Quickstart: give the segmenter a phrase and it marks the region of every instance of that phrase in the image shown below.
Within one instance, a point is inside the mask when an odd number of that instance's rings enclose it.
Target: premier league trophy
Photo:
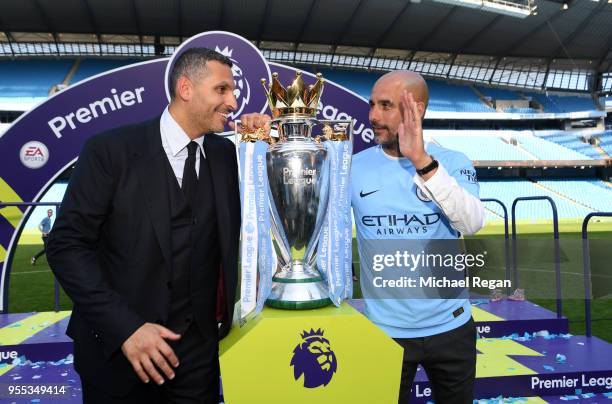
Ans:
[[[323,77],[319,74],[314,85],[306,86],[299,70],[292,84],[285,89],[274,72],[270,86],[262,79],[273,118],[271,125],[278,132],[278,137],[265,136],[263,131],[242,135],[241,142],[254,142],[262,140],[270,144],[265,156],[270,213],[269,211],[271,232],[274,237],[278,261],[278,270],[273,268],[269,291],[264,292],[267,306],[285,309],[310,309],[326,306],[331,303],[328,270],[317,264],[317,252],[324,223],[330,220],[329,215],[330,205],[338,201],[330,201],[330,186],[334,177],[332,169],[340,159],[334,150],[345,150],[343,158],[347,179],[350,166],[350,157],[352,126],[350,121],[321,122],[316,119],[317,108],[323,89]],[[333,248],[330,241],[331,235],[327,233],[325,253],[331,256]],[[322,135],[312,138],[312,132],[316,125],[323,126]],[[338,270],[335,277],[342,276],[342,282],[336,281],[334,285],[345,284],[346,276]],[[265,288],[265,277],[260,270],[259,288]],[[343,143],[344,149],[332,147],[332,142]]]
[[[319,104],[324,81],[320,75],[315,78],[297,75],[285,68],[281,77],[292,82],[284,89],[275,73],[270,84],[264,83],[273,119],[270,134],[263,129],[237,129],[241,193],[241,230],[240,261],[241,275],[240,318],[228,337],[220,342],[220,363],[226,402],[246,404],[270,401],[270,391],[278,391],[280,379],[282,394],[271,397],[274,402],[310,402],[316,393],[322,403],[353,402],[397,402],[402,363],[402,348],[343,299],[352,298],[352,223],[349,180],[352,150],[352,120],[316,120],[318,105],[334,105],[343,101],[334,87]],[[334,347],[342,346],[342,355],[335,356]],[[244,374],[254,379],[245,388]],[[362,383],[365,373],[371,383]],[[313,84],[307,87],[303,79]],[[315,309],[301,312],[296,309]]]
[[[278,117],[274,122],[278,131],[279,141],[270,147],[266,157],[271,199],[272,230],[280,252],[281,269],[273,278],[272,290],[267,300],[267,305],[278,308],[313,308],[325,306],[331,303],[327,286],[315,267],[314,254],[324,215],[328,204],[329,176],[329,165],[327,149],[321,144],[314,141],[311,137],[312,127],[318,122],[314,119],[323,87],[323,80],[320,74],[315,85],[307,89],[298,71],[295,81],[285,90],[275,74],[268,93],[268,100],[271,108]]]

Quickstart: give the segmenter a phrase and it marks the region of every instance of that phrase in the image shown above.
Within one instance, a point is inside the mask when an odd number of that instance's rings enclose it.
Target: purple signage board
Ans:
[[[168,102],[168,74],[176,55],[191,47],[205,47],[217,50],[230,58],[234,64],[232,71],[236,84],[237,110],[231,115],[234,120],[243,113],[267,111],[266,98],[261,83],[263,77],[269,82],[273,71],[278,72],[283,82],[291,82],[297,69],[274,63],[268,63],[258,49],[248,40],[230,32],[214,31],[199,34],[186,41],[178,48],[173,57],[138,63],[112,70],[80,82],[54,95],[16,120],[0,139],[0,202],[38,201],[57,178],[75,162],[82,147],[87,139],[96,134],[122,126],[152,119],[161,114]],[[353,150],[357,152],[373,144],[373,133],[368,124],[368,103],[364,98],[332,82],[327,82],[320,102],[318,117],[324,119],[355,119],[355,142]],[[0,212],[0,312],[6,312],[8,305],[8,279],[11,261],[19,235],[32,209],[3,208]],[[314,79],[312,74],[304,73],[305,81]]]

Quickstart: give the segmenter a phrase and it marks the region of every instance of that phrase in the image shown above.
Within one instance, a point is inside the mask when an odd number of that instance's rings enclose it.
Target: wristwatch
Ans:
[[[432,160],[429,164],[424,167],[420,169],[417,169],[416,171],[418,175],[422,176],[426,174],[439,167],[439,163],[438,162],[434,157],[435,156],[431,155]]]

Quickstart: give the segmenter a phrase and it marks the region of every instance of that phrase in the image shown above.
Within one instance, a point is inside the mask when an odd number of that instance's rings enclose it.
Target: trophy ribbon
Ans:
[[[276,267],[276,257],[274,253],[270,231],[269,192],[266,165],[266,153],[269,147],[267,143],[263,141],[243,142],[239,144],[241,195],[242,212],[241,247],[241,293],[240,318],[245,319],[251,312],[254,316],[261,311],[271,289],[273,272]]]
[[[329,206],[323,222],[317,259],[317,264],[326,279],[331,301],[339,307],[343,299],[352,297],[352,223],[350,211],[350,192],[349,185],[350,165],[352,150],[351,141],[330,141],[324,142],[330,161],[330,183]]]

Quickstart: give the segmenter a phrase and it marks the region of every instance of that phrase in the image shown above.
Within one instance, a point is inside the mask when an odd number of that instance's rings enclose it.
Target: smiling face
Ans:
[[[201,133],[214,132],[222,132],[226,123],[229,113],[237,107],[236,99],[234,95],[234,80],[230,67],[220,62],[214,60],[206,62],[206,71],[190,80],[192,87],[187,105],[192,123]]]

